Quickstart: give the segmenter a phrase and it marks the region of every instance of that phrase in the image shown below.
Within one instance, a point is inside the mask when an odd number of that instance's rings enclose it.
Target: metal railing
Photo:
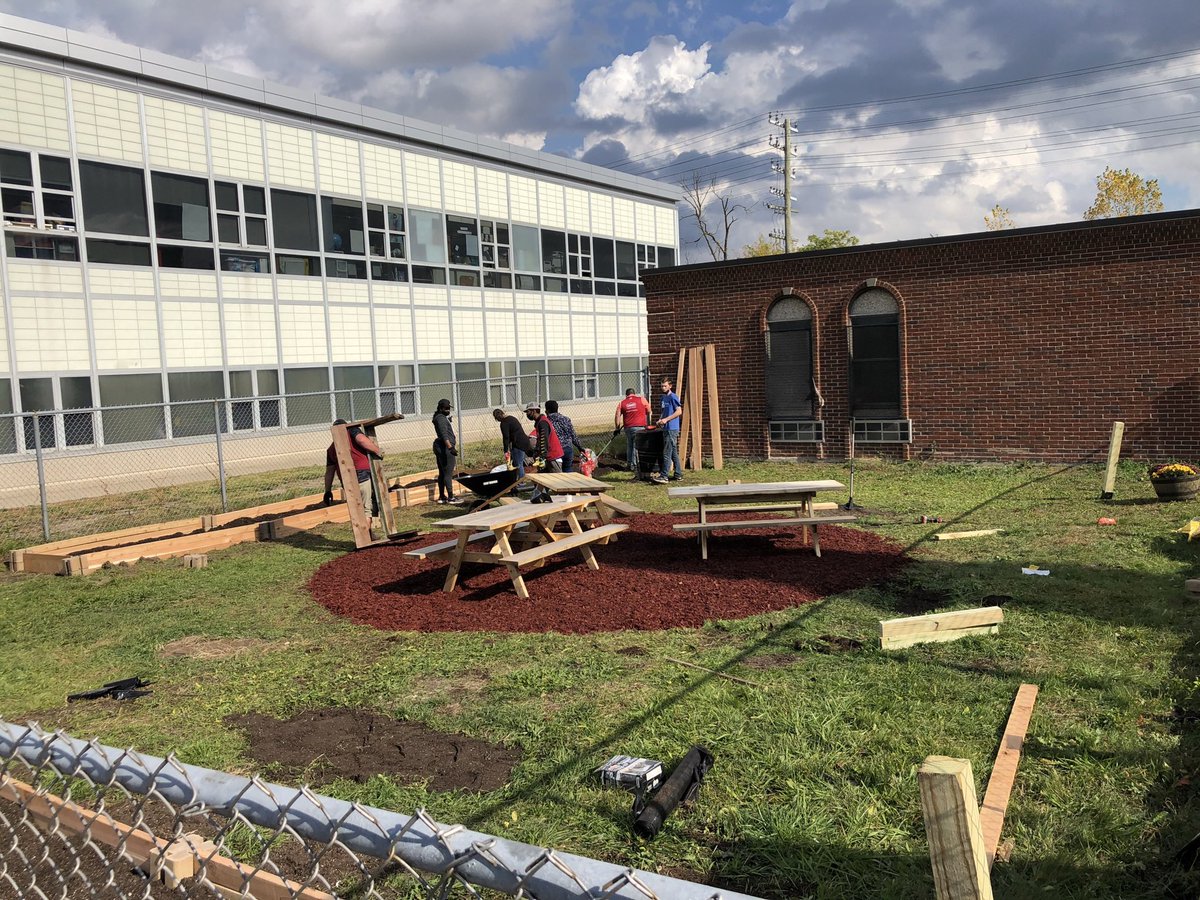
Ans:
[[[645,391],[648,375],[642,370],[577,374],[540,373],[479,380],[350,389],[313,393],[175,401],[154,404],[22,412],[0,416],[0,509],[13,510],[0,525],[0,543],[12,547],[135,524],[130,516],[151,522],[221,512],[321,491],[329,423],[337,417],[355,420],[401,412],[407,419],[380,432],[387,452],[428,448],[433,438],[429,419],[442,396],[452,400],[461,445],[496,439],[496,428],[489,411],[497,406],[514,411],[530,401],[557,400],[578,425],[611,423],[613,405],[629,386]],[[165,489],[172,489],[169,515],[156,511]],[[127,505],[112,504],[112,495],[129,495]]]
[[[22,898],[131,897],[146,898],[164,896],[276,898],[424,898],[483,897],[478,889],[540,900],[748,900],[752,897],[437,822],[423,810],[403,814],[348,802],[311,792],[183,764],[172,756],[162,758],[0,721],[0,896],[9,889]]]

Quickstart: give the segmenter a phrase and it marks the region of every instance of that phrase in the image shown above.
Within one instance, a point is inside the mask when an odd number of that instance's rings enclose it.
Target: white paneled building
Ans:
[[[577,399],[597,395],[595,372],[641,369],[647,353],[645,306],[637,273],[647,267],[675,264],[677,252],[677,188],[30,21],[0,15],[0,195],[3,201],[4,252],[0,266],[0,413],[98,407],[101,412],[73,431],[63,417],[40,437],[48,446],[106,446],[211,433],[214,427],[162,409],[158,416],[106,414],[113,407],[229,398],[230,430],[259,433],[328,423],[330,401],[301,403],[299,397],[335,390],[361,391],[379,411],[427,412],[452,379],[483,384],[477,406],[516,402],[527,382],[568,384]],[[6,453],[27,451],[33,429],[9,427],[0,439]]]

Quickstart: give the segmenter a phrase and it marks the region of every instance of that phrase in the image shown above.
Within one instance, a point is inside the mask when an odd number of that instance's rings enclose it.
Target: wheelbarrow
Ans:
[[[485,506],[512,492],[516,487],[522,477],[517,469],[501,469],[500,471],[477,474],[456,475],[454,480],[479,498],[467,511],[472,512]]]

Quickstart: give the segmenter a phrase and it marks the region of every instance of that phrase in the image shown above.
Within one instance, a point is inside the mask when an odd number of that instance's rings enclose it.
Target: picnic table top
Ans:
[[[545,473],[532,473],[527,475],[527,480],[554,492],[565,493],[601,493],[612,488],[609,483],[577,473],[559,473],[547,472]]]
[[[447,528],[460,531],[479,529],[486,530],[506,527],[569,511],[579,510],[596,503],[596,496],[588,495],[571,499],[555,498],[551,502],[535,504],[527,502],[522,502],[485,509],[436,522],[436,528]]]
[[[835,480],[821,480],[817,481],[805,481],[700,485],[668,488],[668,497],[704,499],[743,499],[758,496],[800,495],[844,489],[845,485]]]

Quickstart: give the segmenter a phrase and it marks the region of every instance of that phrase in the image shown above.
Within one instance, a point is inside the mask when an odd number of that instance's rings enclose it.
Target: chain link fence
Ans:
[[[542,900],[751,900],[755,898],[436,822],[424,811],[395,813],[288,787],[183,764],[171,756],[161,758],[0,720],[0,898],[230,898],[328,900],[338,897],[395,900],[401,898],[524,897]]]
[[[430,419],[439,399],[448,398],[454,404],[464,467],[488,465],[495,455],[471,446],[499,440],[491,409],[517,410],[530,401],[557,399],[580,431],[610,427],[615,405],[628,386],[646,392],[648,375],[641,370],[579,373],[535,373],[496,378],[296,394],[181,401],[157,404],[37,411],[0,416],[0,508],[7,511],[0,528],[0,548],[9,549],[131,526],[224,512],[321,492],[330,422],[338,417],[356,421],[400,412],[406,420],[381,428],[379,435],[386,453],[429,450],[433,437]],[[419,460],[413,471],[436,467],[431,453],[427,464]]]

